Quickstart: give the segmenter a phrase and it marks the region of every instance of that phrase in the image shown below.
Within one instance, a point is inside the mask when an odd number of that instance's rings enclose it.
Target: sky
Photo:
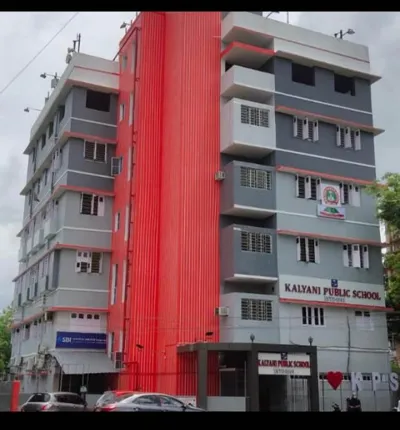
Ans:
[[[62,74],[66,66],[65,61],[67,51],[78,32],[82,35],[81,52],[112,59],[118,50],[118,42],[125,32],[119,28],[123,22],[131,20],[135,12],[80,12],[58,36],[6,90],[2,90],[27,64],[63,26],[74,13],[70,12],[1,12],[0,17],[0,58],[2,58],[0,70],[0,143],[3,148],[3,155],[0,159],[0,187],[3,191],[0,201],[0,309],[11,302],[13,294],[13,279],[18,271],[17,256],[20,242],[16,235],[22,226],[23,197],[19,195],[26,181],[27,156],[22,153],[28,143],[31,126],[36,118],[37,112],[24,113],[24,108],[29,107],[39,109],[43,107],[45,97],[50,89],[50,79],[40,79],[41,73]],[[372,71],[385,77],[373,86],[373,102],[376,126],[385,129],[385,133],[375,139],[375,148],[378,176],[387,171],[400,171],[400,150],[397,146],[396,138],[400,125],[397,109],[390,108],[400,100],[400,87],[397,77],[400,73],[400,57],[396,54],[400,41],[400,12],[290,12],[290,23],[329,34],[350,28],[356,33],[347,37],[354,42],[369,45]],[[286,12],[272,15],[270,19],[286,21]]]

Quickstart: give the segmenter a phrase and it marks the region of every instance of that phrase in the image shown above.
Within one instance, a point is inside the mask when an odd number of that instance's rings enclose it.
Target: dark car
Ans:
[[[101,411],[101,408],[107,405],[119,402],[137,393],[133,391],[116,390],[112,390],[114,391],[108,391],[104,392],[102,396],[98,399],[94,407],[94,411],[97,412]]]
[[[166,394],[154,393],[141,393],[139,394],[135,394],[115,403],[107,404],[100,408],[100,412],[205,412],[204,410],[184,403],[176,398]]]
[[[83,400],[81,396],[75,393],[65,392],[56,392],[52,393],[35,393],[21,406],[20,411],[23,412],[84,412],[87,410],[87,403]]]

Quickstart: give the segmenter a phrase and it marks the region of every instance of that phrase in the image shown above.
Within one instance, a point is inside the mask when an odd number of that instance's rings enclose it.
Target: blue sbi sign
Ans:
[[[64,332],[58,331],[56,335],[56,348],[71,349],[85,349],[106,350],[106,334],[102,333],[90,333],[68,332]]]

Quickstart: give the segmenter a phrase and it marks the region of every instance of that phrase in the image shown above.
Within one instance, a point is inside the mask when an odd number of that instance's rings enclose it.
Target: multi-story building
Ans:
[[[28,145],[23,153],[29,156],[26,183],[21,193],[25,199],[19,258],[19,274],[15,277],[14,312],[11,365],[22,378],[22,389],[27,392],[42,390],[56,390],[67,386],[80,389],[82,373],[104,373],[115,371],[111,361],[105,354],[107,325],[109,271],[110,264],[112,212],[114,193],[114,179],[111,168],[116,142],[116,117],[118,86],[118,65],[112,62],[76,52],[33,125]]]
[[[360,394],[365,409],[388,408],[390,395],[382,382],[379,394],[371,395],[372,372],[387,373],[389,368],[380,236],[374,201],[362,188],[375,179],[374,136],[382,132],[373,125],[370,85],[379,78],[371,73],[367,47],[265,18],[258,12],[142,12],[119,43],[119,84],[114,64],[101,60],[109,83],[100,85],[98,72],[85,71],[85,83],[94,78],[96,91],[120,93],[114,108],[118,114],[116,133],[99,141],[116,146],[112,165],[115,178],[96,179],[98,197],[106,199],[104,223],[94,226],[94,197],[90,202],[90,218],[74,212],[72,203],[68,208],[85,233],[64,241],[67,228],[58,227],[50,249],[71,260],[87,250],[86,258],[64,274],[75,282],[53,283],[56,295],[67,295],[66,286],[81,295],[94,274],[76,275],[79,265],[94,267],[93,256],[102,253],[104,281],[98,314],[108,311],[107,354],[115,364],[111,368],[103,355],[102,372],[120,370],[119,378],[109,382],[119,387],[197,397],[198,404],[209,409],[238,410],[268,410],[329,409],[331,401],[341,402],[351,392],[351,373],[365,389]],[[53,315],[68,318],[84,302],[64,304]],[[76,92],[83,95],[85,85],[70,77],[74,104]],[[331,389],[329,371],[343,379],[340,390]],[[75,185],[62,195],[76,197],[89,192]],[[87,287],[94,302],[103,277],[97,275],[96,286]],[[64,361],[53,336],[50,346],[58,363]],[[101,234],[89,235],[91,227],[104,228],[106,240],[99,245]],[[94,174],[109,176],[111,167],[104,162]],[[79,160],[84,163],[83,146],[88,133],[81,131]],[[35,126],[30,146],[42,131]],[[91,121],[107,123],[107,119],[89,116]],[[105,293],[109,270],[108,307]],[[83,365],[89,353],[76,359]],[[107,199],[113,198],[112,215]],[[99,373],[83,369],[78,373]],[[116,120],[108,114],[109,125]],[[45,125],[43,113],[39,123]]]

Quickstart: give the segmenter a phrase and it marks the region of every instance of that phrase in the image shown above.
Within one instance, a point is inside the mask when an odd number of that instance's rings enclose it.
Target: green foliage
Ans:
[[[386,173],[380,182],[376,182],[367,188],[368,193],[376,197],[377,201],[377,216],[385,225],[386,232],[390,233],[392,237],[400,239],[400,174],[394,173]],[[386,290],[389,302],[393,307],[400,307],[400,251],[387,252],[384,257],[384,266],[387,270],[387,277]]]
[[[7,307],[9,308],[4,309],[0,315],[0,372],[4,372],[8,365],[11,354],[11,330],[10,330],[12,319],[12,311],[11,307]]]

